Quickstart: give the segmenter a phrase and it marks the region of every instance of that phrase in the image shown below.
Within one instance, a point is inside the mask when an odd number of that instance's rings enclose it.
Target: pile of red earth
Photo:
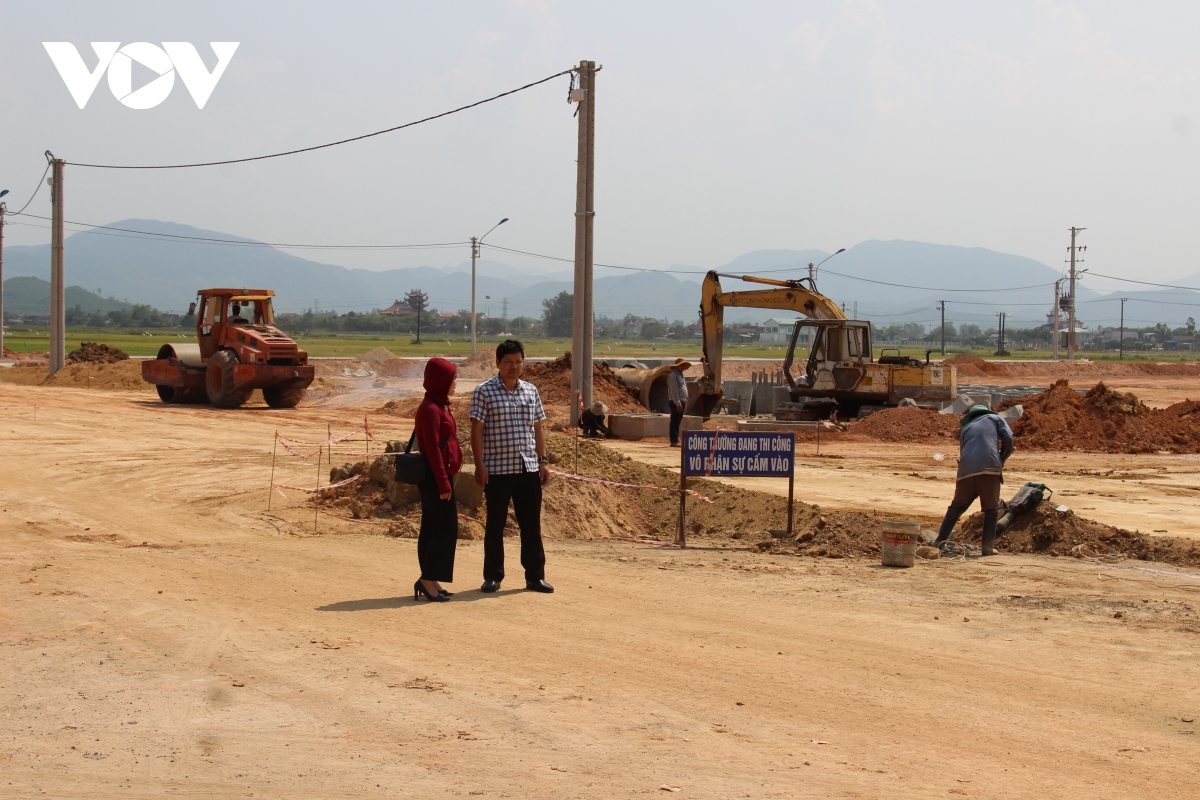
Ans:
[[[986,361],[978,356],[963,354],[944,359],[942,363],[948,366],[955,366],[959,378],[968,377],[1003,376],[1007,374],[1006,365]]]
[[[108,364],[129,359],[127,354],[119,349],[110,346],[106,344],[91,342],[82,342],[79,348],[68,353],[66,357],[67,363],[95,363]]]
[[[960,426],[960,416],[951,414],[943,415],[930,408],[905,406],[879,411],[854,424],[850,429],[850,433],[881,441],[896,442],[910,442],[941,438],[957,439]]]
[[[1137,531],[1132,532],[1076,516],[1072,511],[1057,511],[1053,502],[1044,501],[1036,510],[1017,519],[1013,525],[997,539],[997,550],[1002,553],[1042,553],[1054,556],[1070,556],[1091,558],[1111,556],[1194,566],[1200,563],[1200,542],[1184,538],[1144,535]],[[954,540],[980,545],[983,515],[977,512],[967,519],[953,536]]]
[[[551,362],[532,364],[525,369],[521,377],[538,387],[543,404],[566,405],[575,402],[571,389],[571,375],[572,363],[570,352]],[[593,398],[604,402],[611,412],[644,412],[635,392],[624,385],[612,370],[606,366],[593,362]]]
[[[1138,454],[1159,452],[1200,454],[1200,404],[1189,399],[1160,410],[1149,408],[1133,394],[1114,391],[1099,383],[1084,395],[1071,390],[1066,379],[1055,382],[1047,391],[1022,401],[1025,413],[1011,425],[1019,449],[1064,450]]]
[[[7,347],[3,347],[3,357],[7,359],[12,359],[26,361],[39,361],[48,359],[48,352],[44,351],[37,351],[26,353],[20,353],[12,350]]]

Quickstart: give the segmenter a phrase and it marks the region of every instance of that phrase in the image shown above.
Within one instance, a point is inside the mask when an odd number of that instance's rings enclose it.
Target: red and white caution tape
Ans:
[[[305,458],[309,458],[315,455],[319,455],[323,453],[323,449],[320,449],[307,454],[301,453],[292,447],[285,441],[277,435],[277,441],[286,451],[298,457]]]
[[[661,491],[679,493],[680,489],[653,486],[649,485],[639,485],[623,483],[562,472],[550,469],[551,474],[576,481],[620,488],[626,488]],[[681,491],[705,502],[712,503],[711,499],[693,490],[685,489]]]
[[[344,486],[362,479],[363,475],[355,475],[348,479],[339,482],[316,488],[309,488],[292,486],[281,484],[273,484],[273,486],[286,489],[311,493],[319,492],[337,488]]]
[[[298,440],[282,436],[276,432],[277,438],[281,441],[285,441],[300,445],[312,445],[314,444],[322,446],[337,443],[353,437],[365,431],[361,425],[350,432],[342,436],[321,441],[312,441]]]

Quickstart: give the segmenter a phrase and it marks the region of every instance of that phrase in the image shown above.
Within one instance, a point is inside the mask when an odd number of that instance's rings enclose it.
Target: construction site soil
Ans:
[[[1189,399],[1161,409],[1148,408],[1135,394],[1113,391],[1101,382],[1082,395],[1072,389],[1066,379],[1060,379],[1045,392],[1023,400],[1024,414],[1011,425],[1018,447],[1047,450],[1076,450],[1117,453],[1200,453],[1200,404]]]
[[[848,431],[852,436],[891,442],[914,442],[949,438],[957,442],[960,416],[939,414],[936,410],[920,407],[897,407],[876,412],[862,420],[851,424]]]
[[[1142,471],[1190,504],[1200,479],[1179,456],[1017,452],[1013,472],[1036,468],[1073,483],[1001,536],[998,558],[922,560],[906,571],[879,567],[883,520],[899,516],[933,529],[953,487],[953,466],[928,451],[954,452],[939,421],[919,408],[882,412],[830,438],[832,453],[797,447],[797,497],[818,485],[832,501],[794,503],[794,531],[788,537],[786,480],[772,479],[773,492],[716,479],[689,479],[686,503],[688,550],[669,548],[679,520],[678,451],[650,443],[589,441],[553,431],[546,436],[559,472],[634,485],[626,489],[555,475],[545,489],[543,519],[553,597],[523,591],[516,542],[508,542],[508,576],[499,594],[480,594],[481,527],[464,519],[449,604],[415,603],[417,502],[388,491],[361,439],[337,443],[330,464],[271,450],[276,433],[315,443],[369,421],[380,440],[406,441],[420,396],[385,396],[345,408],[313,391],[297,409],[277,410],[255,401],[238,410],[162,405],[147,386],[121,386],[139,364],[71,365],[44,384],[45,367],[1,369],[0,477],[6,487],[0,526],[0,713],[12,722],[0,760],[12,796],[199,795],[273,797],[505,796],[602,798],[667,792],[696,797],[1184,797],[1195,787],[1197,574],[1171,565],[1200,566],[1200,540],[1106,525],[1058,506],[1103,493],[1121,503]],[[367,479],[322,499],[318,519],[305,493],[289,489],[266,511],[269,483],[309,487],[347,462]],[[1144,417],[1136,402],[1104,389],[1077,411]],[[913,746],[913,742],[973,741],[988,729],[989,757],[971,748]],[[879,435],[929,425],[934,447]],[[451,399],[462,442],[468,442],[467,395]],[[362,382],[339,371],[320,380],[339,393]],[[962,522],[954,540],[977,543],[980,518]],[[940,501],[905,502],[917,484]],[[955,675],[931,691],[930,675]],[[477,500],[459,510],[478,519]]]
[[[946,359],[941,363],[955,366],[959,382],[968,382],[973,378],[1004,379],[1044,378],[1057,380],[1061,378],[1084,380],[1111,377],[1195,377],[1200,376],[1200,362],[1132,362],[1076,360],[1073,364],[1066,361],[1053,362],[989,361],[973,355],[957,355]]]

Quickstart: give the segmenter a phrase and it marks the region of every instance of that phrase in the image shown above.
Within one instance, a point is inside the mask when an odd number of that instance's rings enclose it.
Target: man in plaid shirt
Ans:
[[[504,576],[503,534],[511,501],[520,532],[521,544],[521,563],[525,571],[526,589],[550,594],[555,590],[544,578],[545,557],[540,528],[542,489],[550,477],[542,423],[546,418],[537,388],[519,377],[523,369],[524,353],[522,343],[509,339],[497,346],[498,376],[479,385],[473,392],[470,412],[472,445],[476,482],[484,488],[486,503],[484,582],[480,591],[491,593],[498,591]]]

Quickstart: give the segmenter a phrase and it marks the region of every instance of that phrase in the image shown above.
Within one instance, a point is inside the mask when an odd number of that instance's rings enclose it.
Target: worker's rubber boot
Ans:
[[[950,538],[955,525],[964,511],[950,506],[947,511],[942,523],[937,537],[933,544],[934,547],[939,547]]]
[[[982,533],[982,556],[991,556],[995,555],[994,547],[996,536],[998,512],[994,510],[984,512],[983,528]]]

